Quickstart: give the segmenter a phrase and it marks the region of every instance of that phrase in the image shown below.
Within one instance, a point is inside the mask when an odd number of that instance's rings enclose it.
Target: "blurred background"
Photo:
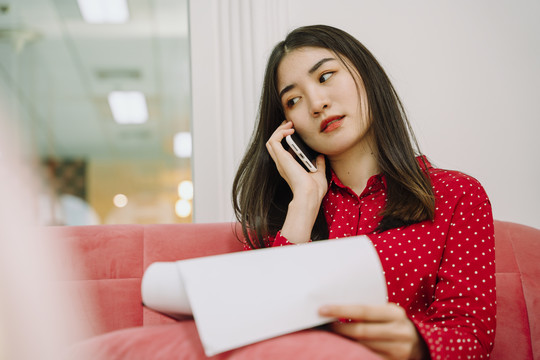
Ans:
[[[210,222],[235,221],[230,196],[232,181],[251,134],[256,117],[265,64],[271,48],[296,26],[319,23],[340,27],[360,39],[374,53],[388,73],[404,103],[424,153],[439,167],[463,171],[477,178],[489,192],[495,218],[539,227],[540,171],[537,159],[540,149],[536,134],[540,131],[538,96],[540,47],[539,30],[540,2],[533,0],[470,1],[466,0],[426,1],[336,0],[330,8],[325,0],[194,0],[150,0],[35,0],[0,0],[0,125],[9,126],[20,151],[10,155],[39,170],[35,179],[39,184],[39,221],[43,224],[85,224]],[[114,104],[127,105],[113,112]]]
[[[191,142],[190,78],[187,0],[63,0],[0,0],[0,102],[2,116],[0,122],[13,133],[12,140],[21,148],[13,156],[33,169],[38,176],[35,180],[39,195],[37,217],[42,225],[112,224],[119,223],[179,223],[192,221]]]

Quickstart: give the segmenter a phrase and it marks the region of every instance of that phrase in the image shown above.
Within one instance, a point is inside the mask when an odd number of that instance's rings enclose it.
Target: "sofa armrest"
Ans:
[[[540,353],[540,294],[540,268],[538,264],[538,257],[540,253],[540,230],[511,222],[495,221],[496,278],[497,282],[497,325],[496,336],[492,356],[493,360],[515,358],[525,359],[538,357]]]
[[[153,324],[169,323],[174,321],[143,307],[140,290],[142,276],[146,268],[152,263],[158,261],[173,261],[243,250],[243,245],[237,237],[241,232],[235,223],[213,223],[206,224],[115,225],[74,226],[70,227],[45,227],[44,230],[47,237],[67,250],[60,266],[61,284],[79,307],[69,314],[88,327],[90,332],[88,337],[130,327]]]

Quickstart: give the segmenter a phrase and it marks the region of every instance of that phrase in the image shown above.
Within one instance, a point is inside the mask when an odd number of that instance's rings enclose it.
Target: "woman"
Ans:
[[[370,52],[352,36],[338,29],[327,26],[309,26],[296,29],[274,48],[267,65],[257,125],[250,144],[236,175],[233,187],[233,203],[249,249],[293,244],[358,235],[369,235],[379,254],[387,280],[389,303],[383,306],[329,304],[320,309],[320,315],[344,319],[331,325],[333,331],[353,339],[390,359],[431,359],[487,358],[492,348],[495,332],[495,279],[493,223],[489,199],[480,184],[474,179],[459,172],[436,169],[420,153],[398,96],[384,71]],[[282,139],[295,132],[319,155],[316,160],[317,172],[306,172],[282,145]]]

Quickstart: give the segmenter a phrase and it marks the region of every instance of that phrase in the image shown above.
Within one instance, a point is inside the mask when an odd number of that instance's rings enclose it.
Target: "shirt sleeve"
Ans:
[[[287,238],[281,235],[281,231],[278,231],[275,236],[269,236],[265,241],[266,248],[267,247],[275,247],[291,245],[296,245],[294,244],[289,242]],[[251,246],[246,242],[244,244],[244,250],[252,250]],[[311,240],[308,241],[311,242]]]
[[[293,243],[289,243],[288,239],[281,235],[281,234],[280,230],[276,235],[271,245],[272,247],[285,246],[289,245],[293,245]]]
[[[493,347],[496,321],[495,264],[494,233],[493,221],[490,203],[482,187],[476,183],[477,190],[462,195],[451,218],[444,250],[437,277],[434,299],[427,311],[427,317],[421,320],[411,319],[426,342],[433,360],[444,359],[487,359]]]

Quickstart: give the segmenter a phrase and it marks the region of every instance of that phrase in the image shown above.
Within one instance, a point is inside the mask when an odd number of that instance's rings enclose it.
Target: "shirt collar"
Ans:
[[[365,188],[361,194],[357,194],[360,198],[365,196],[376,192],[380,190],[386,190],[386,181],[385,176],[381,173],[374,175],[369,178]],[[333,185],[337,187],[355,194],[353,190],[347,186],[343,184],[331,168],[331,177],[329,183],[329,187]]]
[[[370,177],[367,182],[366,187],[360,197],[373,193],[379,190],[386,190],[387,184],[384,174],[380,173]],[[354,193],[350,188],[344,185],[335,173],[333,169],[329,169],[331,170],[331,176],[329,182],[329,188],[332,184],[342,189],[350,191]],[[425,155],[421,155],[416,157],[417,160],[422,170],[428,170],[432,168],[432,166]]]

